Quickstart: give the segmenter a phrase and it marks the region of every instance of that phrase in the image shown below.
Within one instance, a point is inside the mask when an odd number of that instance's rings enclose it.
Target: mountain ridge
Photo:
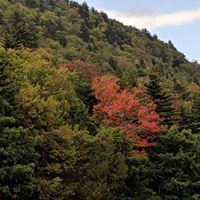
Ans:
[[[147,29],[140,30],[134,27],[129,26],[125,26],[121,23],[108,17],[104,12],[99,12],[93,8],[89,8],[85,2],[81,5],[74,1],[66,1],[62,0],[56,1],[46,1],[38,0],[24,1],[26,0],[10,1],[0,1],[1,14],[2,18],[0,27],[2,45],[6,48],[19,48],[20,45],[31,48],[37,48],[39,47],[47,49],[55,57],[55,61],[59,63],[65,62],[69,62],[80,59],[94,63],[100,71],[115,73],[115,68],[122,71],[139,66],[140,70],[143,68],[144,72],[149,67],[159,71],[162,75],[171,76],[169,71],[177,71],[173,68],[183,69],[179,65],[191,64],[195,68],[197,64],[188,61],[183,53],[178,52],[170,40],[168,44],[158,39],[157,35],[152,36]],[[17,25],[18,31],[13,31]],[[193,74],[199,73],[199,69]],[[187,72],[183,71],[182,75]],[[195,80],[198,85],[200,83]],[[188,75],[187,80],[190,75]]]

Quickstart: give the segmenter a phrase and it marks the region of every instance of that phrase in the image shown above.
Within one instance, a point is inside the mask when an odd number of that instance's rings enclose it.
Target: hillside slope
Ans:
[[[147,76],[149,68],[152,68],[167,78],[172,80],[175,88],[187,87],[189,83],[194,82],[199,85],[200,68],[198,64],[186,61],[184,54],[178,52],[171,42],[165,43],[159,40],[156,35],[152,35],[145,29],[141,31],[133,27],[126,26],[114,20],[109,19],[105,13],[96,11],[94,8],[89,8],[85,2],[81,5],[74,1],[62,0],[19,0],[15,1],[7,0],[0,0],[0,14],[1,18],[0,23],[0,44],[6,48],[19,48],[23,46],[35,49],[39,47],[47,49],[54,57],[54,62],[58,64],[61,63],[67,63],[76,60],[84,60],[96,64],[100,72],[106,73],[108,72],[117,75],[129,84],[135,84],[131,77],[136,76],[135,78]]]
[[[159,40],[156,35],[152,36],[147,30],[139,30],[133,27],[128,27],[114,20],[109,19],[105,13],[97,12],[94,8],[88,8],[86,3],[80,5],[76,2],[64,0],[0,0],[0,159],[0,199],[5,200],[137,200],[173,200],[199,199],[200,182],[200,67],[198,63],[189,62],[182,53],[178,52],[171,42],[165,43]]]

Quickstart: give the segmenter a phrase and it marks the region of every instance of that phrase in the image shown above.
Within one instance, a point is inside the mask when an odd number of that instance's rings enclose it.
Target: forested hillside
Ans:
[[[171,41],[167,43],[160,41],[156,35],[151,35],[147,29],[139,30],[134,27],[125,26],[117,21],[109,19],[106,14],[91,8],[85,3],[81,5],[74,1],[62,0],[0,0],[0,199],[5,200],[17,199],[22,200],[149,200],[200,200],[200,65],[196,62],[190,62],[176,49]]]

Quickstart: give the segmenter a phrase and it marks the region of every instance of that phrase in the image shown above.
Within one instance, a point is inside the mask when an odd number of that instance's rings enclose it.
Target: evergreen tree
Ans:
[[[168,42],[168,45],[172,48],[176,50],[176,49],[174,45],[170,39]]]
[[[161,80],[159,77],[159,75],[155,73],[150,73],[149,77],[150,79],[150,81],[148,85],[147,86],[147,91],[153,101],[157,106],[156,108],[156,112],[163,118],[163,124],[165,124],[169,126],[171,126],[177,123],[178,121],[178,113],[175,107],[175,101],[173,95],[172,97],[173,93],[171,91],[167,91],[167,89],[163,87]]]
[[[108,24],[108,26],[106,32],[105,31],[107,39],[110,44],[119,45],[125,45],[123,44],[131,45],[131,39],[125,30],[115,24],[115,21],[110,21]]]
[[[90,40],[90,34],[89,29],[85,22],[83,22],[81,26],[80,35],[80,36],[83,40],[85,42],[89,42]]]
[[[17,49],[23,47],[33,48],[36,47],[36,33],[34,29],[30,26],[31,24],[28,25],[24,23],[18,23],[14,25],[10,26],[6,34],[4,47],[7,49],[8,48],[13,48]]]
[[[120,75],[121,73],[121,71],[115,58],[111,56],[110,58],[109,56],[108,62],[111,67],[113,70],[113,71],[116,75]]]
[[[200,133],[200,96],[197,96],[194,100],[194,104],[192,110],[192,114],[190,128],[191,129],[193,133]]]
[[[25,4],[30,7],[33,8],[37,8],[39,5],[39,1],[37,0],[25,0]]]
[[[180,125],[181,129],[191,129],[193,133],[200,133],[200,96],[198,95],[196,96],[195,96],[191,110],[187,110],[182,107],[181,112],[181,116]]]
[[[85,20],[87,20],[85,19],[89,17],[89,8],[86,2],[84,1],[80,7],[79,8],[79,13],[82,19],[83,18]]]
[[[198,193],[199,195],[200,187],[200,167],[199,169],[200,161],[200,139],[198,134],[192,134],[192,132],[188,130],[184,130],[179,132],[177,127],[170,127],[172,128],[165,133],[160,135],[157,139],[157,145],[150,150],[149,157],[149,161],[142,173],[145,174],[140,177],[141,183],[144,186],[141,200],[142,199],[159,199],[164,199],[168,200],[177,199],[184,200],[189,199],[193,200]],[[149,198],[155,194],[156,198]]]
[[[15,121],[13,117],[6,116],[7,109],[10,109],[9,103],[0,96],[0,156],[1,160],[0,165],[0,199],[18,199],[23,200],[36,199],[37,189],[36,185],[32,182],[32,178],[34,174],[34,170],[38,156],[34,148],[35,144],[33,140],[29,138],[25,130],[21,127],[15,127]]]

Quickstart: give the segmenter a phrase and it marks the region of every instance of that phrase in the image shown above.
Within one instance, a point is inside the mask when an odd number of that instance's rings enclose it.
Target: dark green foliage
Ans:
[[[170,126],[177,124],[178,120],[178,112],[175,106],[175,99],[172,91],[168,90],[161,85],[163,84],[161,81],[158,74],[154,73],[150,73],[149,77],[150,79],[149,83],[147,87],[147,91],[153,101],[156,105],[157,106],[156,109],[157,113],[163,118],[163,124]]]
[[[198,194],[200,190],[200,170],[199,166],[200,158],[200,149],[199,151],[200,140],[199,135],[190,133],[192,131],[184,130],[181,132],[178,131],[177,127],[172,127],[170,130],[163,134],[157,139],[157,144],[151,151],[149,155],[149,162],[147,166],[146,173],[147,178],[143,180],[143,184],[147,187],[149,192],[159,197],[158,199],[185,199],[195,199],[195,194]]]
[[[29,7],[33,8],[37,8],[39,5],[39,1],[37,0],[25,0],[26,5]]]
[[[139,30],[133,27],[126,26],[114,20],[109,19],[106,14],[89,7],[86,2],[81,5],[75,1],[61,0],[0,0],[0,55],[0,199],[39,200],[141,200],[198,200],[200,193],[200,140],[199,136],[200,126],[200,65],[196,62],[188,62],[183,54],[177,51],[171,41],[167,43],[160,41],[156,35],[152,35],[147,29]],[[134,86],[147,89],[150,97],[157,106],[157,111],[164,120],[163,124],[170,126],[180,123],[178,128],[174,127],[161,134],[156,140],[155,146],[147,147],[147,155],[132,152],[133,146],[118,130],[105,128],[105,121],[100,122],[93,117],[93,108],[98,103],[91,90],[91,83],[96,77],[103,74],[110,74],[118,77],[120,86],[127,91]],[[149,97],[143,93],[139,95],[144,104],[149,101]],[[181,119],[177,110],[181,106]],[[192,132],[186,130],[178,131],[188,127]],[[156,73],[147,73],[153,69]]]
[[[192,113],[192,115],[190,119],[190,123],[191,122],[189,127],[188,128],[192,130],[193,133],[200,133],[200,96],[197,96],[194,100],[192,111],[191,115]]]
[[[6,114],[8,115],[12,115],[13,109],[14,111],[13,107],[15,104],[15,102],[14,97],[18,90],[18,86],[15,81],[14,83],[13,81],[13,76],[10,76],[10,71],[13,71],[14,73],[16,65],[20,65],[20,61],[18,64],[14,57],[14,55],[10,52],[8,52],[4,49],[0,49],[0,95],[1,97],[9,106],[6,107]],[[10,60],[13,59],[13,62]],[[4,112],[3,114],[5,114]]]
[[[57,31],[56,33],[56,37],[59,41],[62,46],[62,47],[66,47],[67,45],[67,41],[65,37],[65,33],[61,31]]]
[[[3,23],[5,25],[4,32],[4,37],[5,35],[4,42],[4,47],[7,48],[15,48],[17,49],[23,47],[35,48],[36,46],[36,40],[37,40],[35,23],[34,21],[30,21],[27,23],[23,12],[17,11],[14,10],[12,14],[10,19],[10,23],[6,25],[6,20],[5,18],[5,22],[3,17],[2,21],[2,25]],[[17,10],[17,5],[15,9]]]
[[[14,48],[19,49],[17,48],[27,47],[32,48],[36,47],[35,41],[36,43],[36,37],[34,32],[35,31],[31,29],[31,25],[29,28],[26,24],[20,23],[19,23],[12,27],[10,28],[7,34],[6,34],[4,47],[7,49],[8,48]]]
[[[166,132],[162,134],[156,139],[157,145],[149,149],[149,153],[148,157],[135,157],[130,158],[128,163],[129,169],[128,179],[126,184],[127,188],[126,192],[126,196],[131,199],[146,200],[188,200],[197,199],[200,189],[200,170],[199,166],[200,162],[200,152],[199,147],[200,143],[200,139],[198,134],[194,134],[189,130],[184,130],[181,132],[179,132],[177,127],[174,126]]]
[[[176,49],[171,40],[169,40],[168,43],[168,45],[172,48]]]
[[[194,97],[194,102],[193,102],[191,110],[187,110],[183,108],[181,110],[181,116],[180,125],[181,129],[191,129],[193,133],[200,133],[200,97],[199,95]]]
[[[131,45],[131,39],[126,32],[121,26],[117,26],[117,23],[114,21],[110,21],[108,25],[108,28],[106,32],[106,35],[109,43],[116,45],[117,43],[117,45],[121,45],[126,44]]]
[[[37,186],[32,182],[32,178],[34,174],[34,171],[38,157],[38,155],[34,149],[35,143],[32,139],[29,138],[26,131],[21,127],[15,127],[15,121],[13,117],[6,116],[6,111],[10,104],[0,97],[0,156],[1,160],[0,165],[0,199],[16,199],[23,200],[34,199],[37,192]]]
[[[112,69],[113,69],[113,73],[117,75],[120,75],[121,73],[120,69],[117,62],[114,57],[110,57],[108,61],[109,64]]]
[[[85,21],[89,16],[89,8],[86,2],[82,2],[84,3],[79,7],[79,13],[82,19],[83,18]]]
[[[184,55],[180,55],[178,56],[174,56],[173,59],[172,63],[172,67],[178,67],[183,63],[186,61],[185,56]]]
[[[146,180],[148,179],[147,172],[147,168],[146,166],[148,162],[148,157],[146,156],[130,156],[128,159],[127,166],[128,164],[128,175],[126,181],[126,195],[127,199],[136,199],[140,200],[147,199],[153,197],[152,193],[148,195],[146,193],[146,188],[143,182],[143,179]]]
[[[145,28],[144,27],[141,31],[143,35],[144,34],[148,39],[153,39],[153,37],[152,37],[150,32]]]
[[[34,170],[38,156],[34,150],[34,144],[32,140],[28,138],[27,133],[21,128],[12,128],[12,125],[5,125],[11,123],[14,119],[0,116],[1,125],[0,132],[0,155],[1,159],[0,170],[0,197],[3,199],[34,199],[34,197],[37,187],[31,180],[34,174]],[[3,127],[1,126],[4,122]]]
[[[105,13],[96,11],[95,9],[90,9],[85,2],[81,5],[74,1],[70,1],[60,0],[56,1],[52,0],[10,1],[6,0],[0,3],[0,10],[3,10],[0,25],[0,31],[1,35],[0,42],[7,48],[21,48],[22,46],[32,48],[41,47],[47,49],[50,53],[56,57],[56,62],[61,63],[76,60],[81,58],[96,64],[101,72],[109,72],[113,73],[112,68],[109,68],[109,58],[111,57],[123,60],[122,64],[117,66],[120,70],[120,75],[124,71],[131,71],[134,67],[139,65],[144,69],[148,67],[155,68],[159,73],[172,80],[178,79],[187,80],[184,84],[178,84],[183,86],[183,91],[192,80],[199,85],[198,73],[200,74],[199,65],[194,63],[190,63],[186,60],[184,55],[175,49],[171,42],[167,43],[158,40],[156,36],[152,36],[148,30],[144,29],[141,31],[133,27],[126,26],[114,20],[109,19]],[[182,89],[177,86],[177,92],[181,93]],[[178,67],[179,74],[176,73]],[[195,74],[193,72],[195,67]]]
[[[119,199],[124,195],[125,181],[127,174],[126,157],[128,154],[130,148],[130,144],[123,137],[118,131],[101,129],[95,137],[89,136],[86,132],[80,131],[77,129],[73,130],[69,127],[65,126],[53,132],[45,134],[40,140],[39,152],[43,155],[40,162],[38,176],[34,181],[39,185],[41,192],[40,199],[68,199],[81,200],[90,199],[101,200],[106,199],[110,200]]]
[[[127,175],[128,169],[126,163],[127,158],[130,154],[131,147],[131,143],[125,139],[119,131],[111,129],[100,129],[94,140],[93,144],[82,154],[81,161],[81,176],[83,176],[80,189],[80,196],[84,195],[82,199],[94,199],[101,200],[105,199],[110,200],[120,200],[125,198],[125,182]]]
[[[86,24],[84,22],[81,26],[80,33],[80,37],[82,38],[84,42],[89,42],[90,40],[90,35],[89,30]]]
[[[22,200],[29,199],[35,199],[37,194],[37,187],[32,181],[32,179],[39,155],[35,152],[35,141],[28,136],[26,130],[21,127],[17,127],[14,117],[12,116],[15,103],[14,102],[14,94],[15,96],[17,86],[13,84],[12,79],[9,75],[9,68],[13,63],[17,64],[17,62],[9,63],[10,58],[14,59],[13,55],[12,55],[1,49],[0,56],[0,108],[0,155],[1,159],[0,170],[0,199],[18,199]]]

